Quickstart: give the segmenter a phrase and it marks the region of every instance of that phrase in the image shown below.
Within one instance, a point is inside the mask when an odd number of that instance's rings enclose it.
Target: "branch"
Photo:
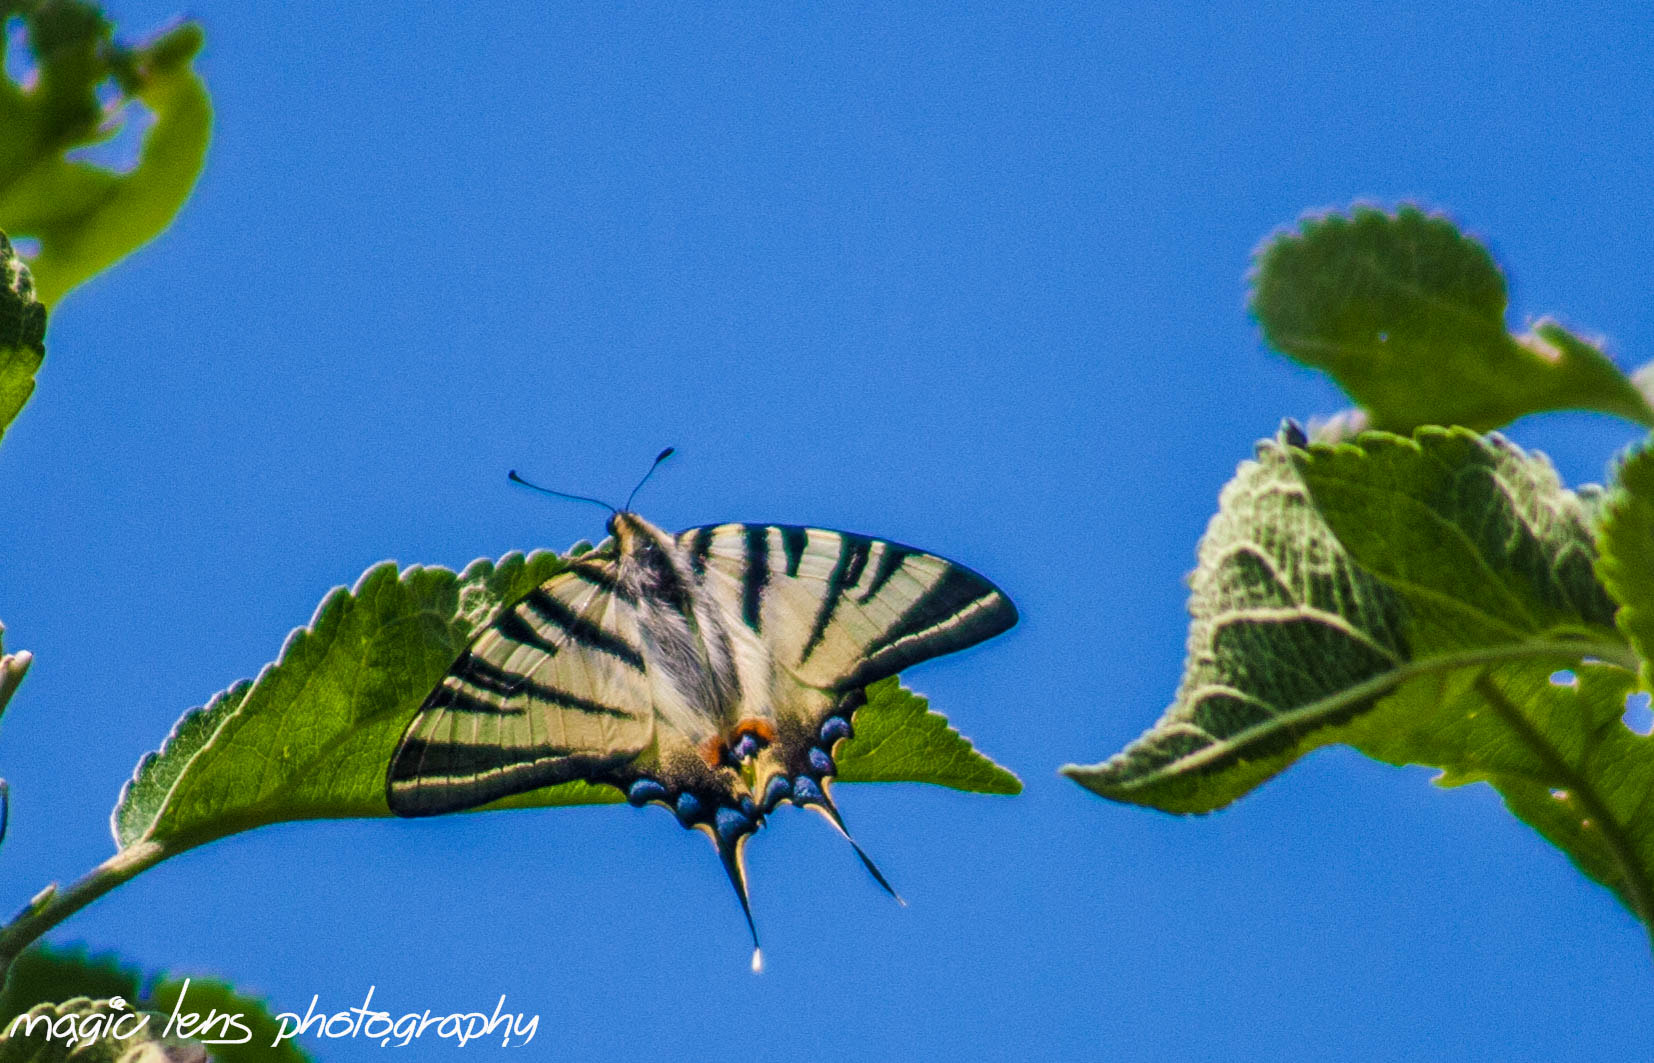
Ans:
[[[44,933],[89,903],[175,852],[156,842],[143,842],[121,850],[69,888],[60,892],[54,883],[39,894],[10,922],[0,929],[0,986],[17,956]]]

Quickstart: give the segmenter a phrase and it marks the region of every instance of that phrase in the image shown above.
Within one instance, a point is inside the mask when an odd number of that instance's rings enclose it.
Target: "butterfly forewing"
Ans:
[[[1014,625],[1017,614],[1008,599],[978,574],[944,559],[896,543],[848,533],[790,526],[728,524],[688,530],[677,539],[709,590],[717,590],[741,622],[760,636],[778,671],[788,673],[805,686],[844,694],[923,660],[972,645]]]
[[[430,815],[470,808],[504,796],[575,779],[589,779],[632,759],[651,742],[654,727],[635,609],[617,590],[614,559],[586,556],[501,612],[451,667],[408,728],[389,769],[387,794],[392,810],[401,815]]]

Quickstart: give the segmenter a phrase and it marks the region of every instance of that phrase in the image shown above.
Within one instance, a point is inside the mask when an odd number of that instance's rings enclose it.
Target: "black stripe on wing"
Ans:
[[[627,604],[635,606],[637,602],[636,595],[618,580],[616,566],[611,563],[597,563],[577,561],[568,564],[567,572],[600,591],[617,597]]]
[[[466,650],[450,669],[449,675],[460,680],[463,684],[500,697],[509,697],[528,683],[527,675],[504,669]]]
[[[800,663],[805,663],[822,639],[833,618],[846,587],[854,586],[865,566],[872,542],[869,538],[849,533],[836,533],[840,540],[839,554],[827,580],[818,612],[800,655]]]
[[[786,575],[791,578],[797,577],[803,555],[808,543],[808,529],[798,526],[783,525],[778,527],[786,560]]]
[[[768,537],[769,527],[762,525],[747,525],[744,529],[744,568],[742,580],[742,607],[743,619],[749,628],[760,633],[762,597],[764,589],[770,578]]]
[[[863,661],[835,686],[843,692],[896,674],[917,662],[965,648],[1003,632],[1015,624],[1018,616],[1012,603],[990,582],[968,569],[949,563],[940,578],[904,611],[886,631],[866,647]]]
[[[464,690],[453,687],[445,680],[427,699],[421,710],[436,709],[445,709],[476,715],[521,715],[527,710],[522,704],[512,705],[508,703],[488,701]]]
[[[885,543],[873,575],[866,590],[858,596],[857,603],[864,604],[875,598],[892,577],[901,568],[903,563],[914,552],[893,543]]]
[[[525,609],[540,621],[556,626],[566,634],[571,642],[609,655],[639,672],[644,671],[644,660],[639,650],[587,618],[578,614],[569,606],[542,589],[538,588],[524,597],[518,605],[507,614],[522,617]],[[502,633],[519,641],[525,641],[506,631],[503,623],[496,625]]]
[[[704,576],[711,547],[717,526],[703,526],[693,530],[688,547],[693,575],[699,577]]]
[[[452,667],[448,676],[427,698],[420,710],[447,708],[455,711],[489,715],[521,715],[530,709],[527,699],[589,714],[631,719],[636,713],[598,702],[533,680],[527,675],[509,672],[467,651]],[[510,701],[492,701],[476,696],[477,690]]]
[[[528,646],[549,656],[554,656],[560,651],[557,643],[544,637],[539,629],[514,609],[510,609],[501,614],[492,626],[501,636],[513,642]]]
[[[387,799],[393,812],[403,817],[426,816],[466,810],[506,796],[564,782],[592,779],[628,760],[630,756],[612,756],[547,744],[527,745],[505,745],[494,743],[433,742],[410,736],[403,741],[388,773]]]

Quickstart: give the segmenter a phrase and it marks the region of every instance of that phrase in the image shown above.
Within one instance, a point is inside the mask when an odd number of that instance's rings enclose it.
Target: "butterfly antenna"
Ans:
[[[556,497],[593,504],[606,509],[613,513],[618,512],[612,505],[597,499],[549,489],[530,482],[522,478],[514,469],[508,471],[508,479],[512,482],[539,492]]]
[[[627,499],[623,510],[630,512],[631,502],[638,492],[653,474],[656,468],[675,452],[675,447],[669,446],[659,453],[649,469],[635,487]]]
[[[848,842],[866,869],[880,886],[903,907],[907,907],[907,902],[894,889],[871,859],[849,833],[838,810],[823,786],[821,798],[808,801],[807,806],[815,809],[821,813],[841,836]]]
[[[744,863],[744,844],[750,833],[728,839],[713,837],[721,860],[740,901],[754,946],[751,963],[753,974],[761,973],[763,968],[762,954],[749,900]]]

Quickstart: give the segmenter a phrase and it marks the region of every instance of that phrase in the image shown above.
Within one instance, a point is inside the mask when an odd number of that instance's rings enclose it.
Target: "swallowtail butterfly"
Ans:
[[[743,845],[772,809],[785,802],[818,810],[849,839],[829,792],[835,743],[849,737],[867,685],[929,658],[970,646],[1010,628],[1018,618],[1012,603],[994,585],[965,567],[897,543],[844,532],[784,525],[728,524],[694,528],[672,535],[622,507],[607,522],[610,539],[499,613],[455,662],[406,729],[388,770],[387,795],[391,810],[404,817],[459,812],[511,794],[577,779],[614,785],[635,805],[660,804],[711,838],[741,902],[754,943],[753,970],[761,964],[743,865]],[[855,851],[881,886],[895,893],[858,845]]]

